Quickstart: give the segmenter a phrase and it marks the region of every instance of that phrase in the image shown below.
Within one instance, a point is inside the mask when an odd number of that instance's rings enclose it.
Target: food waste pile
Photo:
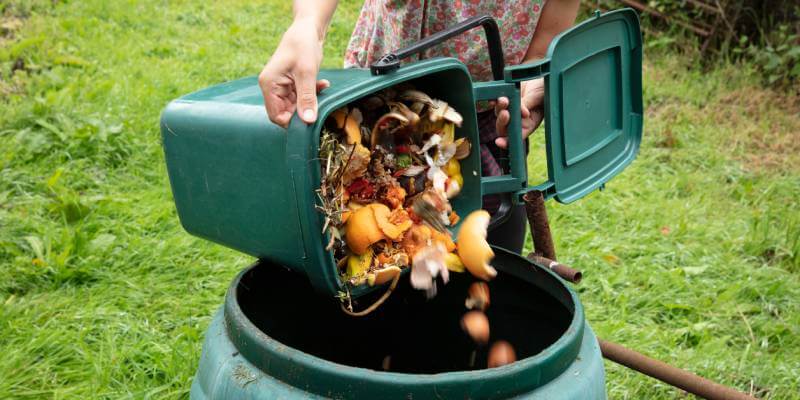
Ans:
[[[459,195],[464,183],[460,161],[469,156],[472,145],[467,138],[455,138],[455,130],[463,121],[461,114],[446,103],[408,86],[387,89],[335,111],[327,119],[321,135],[320,150],[321,169],[320,210],[325,216],[324,228],[331,237],[326,249],[332,250],[343,282],[349,287],[361,285],[379,285],[397,279],[403,269],[411,267],[410,281],[413,287],[435,296],[437,276],[447,283],[449,272],[469,272],[487,281],[496,273],[488,263],[493,254],[485,239],[489,216],[485,211],[476,211],[464,219],[456,242],[447,228],[455,225],[462,218],[452,208],[450,201]]]
[[[468,139],[455,137],[456,128],[463,123],[463,116],[448,104],[408,85],[400,85],[382,91],[337,110],[326,119],[320,141],[321,185],[318,191],[320,202],[319,210],[325,217],[323,230],[329,233],[328,251],[332,251],[342,280],[348,291],[340,295],[345,311],[353,312],[349,289],[361,285],[396,284],[404,269],[411,268],[410,284],[431,297],[436,294],[438,278],[446,285],[450,272],[461,273],[467,272],[487,282],[497,274],[489,263],[494,255],[485,238],[490,216],[486,211],[477,210],[465,217],[455,241],[448,230],[462,219],[452,208],[451,201],[459,195],[464,184],[461,161],[469,156],[472,146]],[[470,290],[466,303],[468,311],[462,319],[462,327],[478,346],[487,346],[489,338],[489,322],[484,312],[489,303],[488,285],[477,281]],[[515,361],[514,350],[508,342],[496,341],[490,349],[488,368],[504,365]]]

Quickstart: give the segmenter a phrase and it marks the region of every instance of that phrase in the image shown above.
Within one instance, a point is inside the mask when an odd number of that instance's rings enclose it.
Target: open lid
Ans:
[[[544,105],[549,182],[544,192],[563,203],[569,203],[579,199],[603,185],[623,170],[636,156],[642,136],[642,91],[641,74],[642,52],[638,15],[632,9],[622,9],[594,17],[564,32],[553,39],[549,47],[547,58],[536,63],[505,68],[506,82],[518,82],[536,76],[545,76],[546,94]]]

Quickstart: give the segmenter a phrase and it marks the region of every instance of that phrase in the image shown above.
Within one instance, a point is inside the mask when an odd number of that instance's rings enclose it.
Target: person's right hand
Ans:
[[[542,122],[544,117],[542,108],[545,94],[544,81],[541,77],[537,79],[522,82],[520,88],[520,107],[522,137],[524,141]],[[502,149],[508,149],[508,135],[507,128],[510,121],[510,114],[508,108],[510,100],[506,97],[499,97],[495,104],[496,126],[498,136],[495,140],[495,144]]]
[[[296,19],[284,34],[278,47],[260,74],[258,79],[263,95],[268,116],[272,122],[286,128],[289,124],[292,116],[296,110],[301,119],[310,125],[317,119],[317,93],[331,84],[326,80],[316,80],[323,53],[323,42],[318,33],[319,29],[311,19]]]

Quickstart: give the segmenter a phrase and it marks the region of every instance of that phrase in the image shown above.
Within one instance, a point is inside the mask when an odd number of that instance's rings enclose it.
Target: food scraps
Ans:
[[[484,345],[488,343],[490,335],[489,321],[486,315],[481,311],[474,310],[465,313],[461,320],[462,329],[469,335],[476,344],[480,345]]]
[[[513,363],[516,361],[516,355],[512,345],[503,339],[492,344],[488,354],[488,361],[487,359],[488,368],[494,368]]]
[[[463,222],[458,234],[457,242],[459,243],[458,250],[458,254],[467,270],[473,275],[486,281],[490,280],[498,273],[488,262],[494,257],[494,253],[486,241],[487,231],[490,220],[490,216],[488,212],[484,210],[479,210],[470,214]]]
[[[472,283],[468,289],[468,295],[464,305],[471,311],[466,312],[462,317],[461,322],[462,329],[473,341],[477,347],[483,347],[488,343],[490,334],[490,324],[487,315],[484,313],[490,304],[489,286],[484,282],[478,281]],[[516,354],[512,345],[508,342],[504,340],[497,340],[489,347],[487,358],[487,368],[495,368],[516,362]],[[470,366],[474,366],[474,362],[477,349],[471,353]]]
[[[475,309],[485,311],[488,307],[490,303],[489,286],[484,282],[475,282],[468,288],[468,296],[465,302],[465,306],[469,309]]]
[[[432,296],[436,294],[436,282],[439,277],[446,283],[450,272],[460,273],[466,270],[487,281],[496,273],[487,263],[493,254],[485,242],[488,213],[482,212],[467,217],[459,234],[460,246],[455,243],[448,229],[460,221],[460,216],[452,209],[450,201],[459,195],[464,184],[460,161],[469,156],[471,145],[467,138],[455,138],[456,128],[461,126],[463,117],[445,102],[406,85],[387,89],[337,110],[326,119],[320,140],[321,180],[319,209],[325,217],[323,230],[328,232],[330,239],[326,249],[333,252],[343,282],[350,286],[383,284],[394,280],[404,269],[411,268],[410,280],[412,285]]]

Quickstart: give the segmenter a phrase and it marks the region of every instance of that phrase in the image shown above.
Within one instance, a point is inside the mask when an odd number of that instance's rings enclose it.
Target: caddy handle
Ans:
[[[509,101],[508,111],[511,115],[507,129],[509,165],[510,169],[508,174],[497,176],[485,176],[481,177],[482,194],[511,193],[516,193],[528,187],[527,176],[525,142],[522,138],[521,129],[520,102],[520,91],[516,84],[499,81],[491,81],[489,82],[474,82],[473,87],[474,99],[478,101],[487,100],[494,100],[500,97],[507,97]],[[512,196],[513,204],[520,204],[516,196]]]
[[[487,15],[470,18],[460,23],[430,35],[413,44],[408,47],[386,54],[370,65],[371,75],[382,75],[392,72],[400,67],[400,60],[421,52],[443,42],[448,39],[480,25],[483,27],[488,45],[493,80],[503,80],[504,62],[502,44],[497,23],[493,18]]]

